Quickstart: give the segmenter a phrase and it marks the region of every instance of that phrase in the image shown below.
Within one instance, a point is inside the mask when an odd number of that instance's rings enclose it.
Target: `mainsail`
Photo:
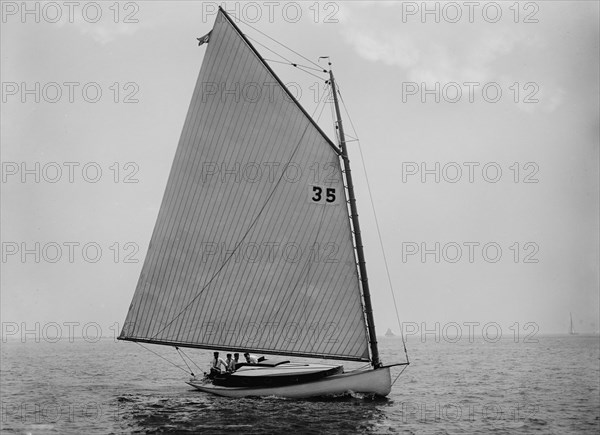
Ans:
[[[220,10],[213,28],[182,132],[144,264],[120,339],[187,347],[249,351],[287,355],[314,356],[363,361],[369,361],[368,338],[338,150],[306,113],[228,17]]]

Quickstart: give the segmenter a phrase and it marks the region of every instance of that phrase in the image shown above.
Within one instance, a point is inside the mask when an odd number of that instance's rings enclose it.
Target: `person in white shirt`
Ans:
[[[235,371],[235,362],[232,358],[232,354],[227,354],[227,357],[225,361],[227,368],[226,366],[226,371],[229,373],[231,373]]]
[[[258,363],[258,359],[255,356],[251,355],[247,352],[244,355],[245,358],[247,363],[250,364],[256,364]]]
[[[219,356],[219,352],[214,352],[213,357],[212,363],[211,364],[209,377],[213,377],[216,375],[221,374],[221,370],[220,367],[223,366],[227,371],[227,365],[225,361],[221,358]]]

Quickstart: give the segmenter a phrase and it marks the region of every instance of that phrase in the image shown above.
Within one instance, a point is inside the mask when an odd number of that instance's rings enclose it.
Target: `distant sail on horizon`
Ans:
[[[574,327],[573,322],[572,314],[570,311],[570,322],[569,331],[569,335],[577,335],[577,334]]]

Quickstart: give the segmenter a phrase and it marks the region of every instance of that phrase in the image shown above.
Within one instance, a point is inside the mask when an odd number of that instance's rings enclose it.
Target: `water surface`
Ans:
[[[600,344],[598,336],[581,336],[569,337],[538,336],[536,344],[505,339],[495,342],[461,340],[456,343],[414,340],[408,342],[411,364],[398,380],[387,398],[375,400],[358,396],[332,400],[234,399],[212,396],[194,390],[184,383],[190,375],[134,343],[103,339],[94,343],[82,340],[56,342],[8,341],[2,343],[1,366],[2,433],[62,434],[95,433],[162,433],[166,432],[213,433],[305,433],[309,434],[394,433],[434,434],[483,433],[596,433],[600,428]],[[380,338],[382,359],[386,362],[403,361],[402,341],[397,338]],[[181,367],[187,369],[175,350],[158,346],[148,346]],[[204,369],[210,358],[210,351],[185,350]]]

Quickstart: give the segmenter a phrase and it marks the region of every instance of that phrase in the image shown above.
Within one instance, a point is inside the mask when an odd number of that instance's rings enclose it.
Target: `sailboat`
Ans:
[[[251,364],[238,364],[236,371],[209,378],[194,376],[186,383],[201,391],[229,397],[270,396],[301,398],[358,393],[386,396],[391,390],[390,367],[409,362],[385,365],[380,360],[355,197],[333,71],[328,71],[336,111],[339,146],[333,143],[290,92],[226,12],[220,7],[212,32],[198,40],[207,47],[189,107],[143,267],[119,339],[167,346],[278,356]],[[311,364],[290,361],[281,357],[315,358],[366,362],[364,368],[346,372],[341,364]]]
[[[572,313],[570,313],[570,322],[569,331],[569,335],[577,335],[577,333],[574,328],[573,324]]]
[[[385,333],[385,337],[395,337],[395,335],[391,329],[389,327]]]

